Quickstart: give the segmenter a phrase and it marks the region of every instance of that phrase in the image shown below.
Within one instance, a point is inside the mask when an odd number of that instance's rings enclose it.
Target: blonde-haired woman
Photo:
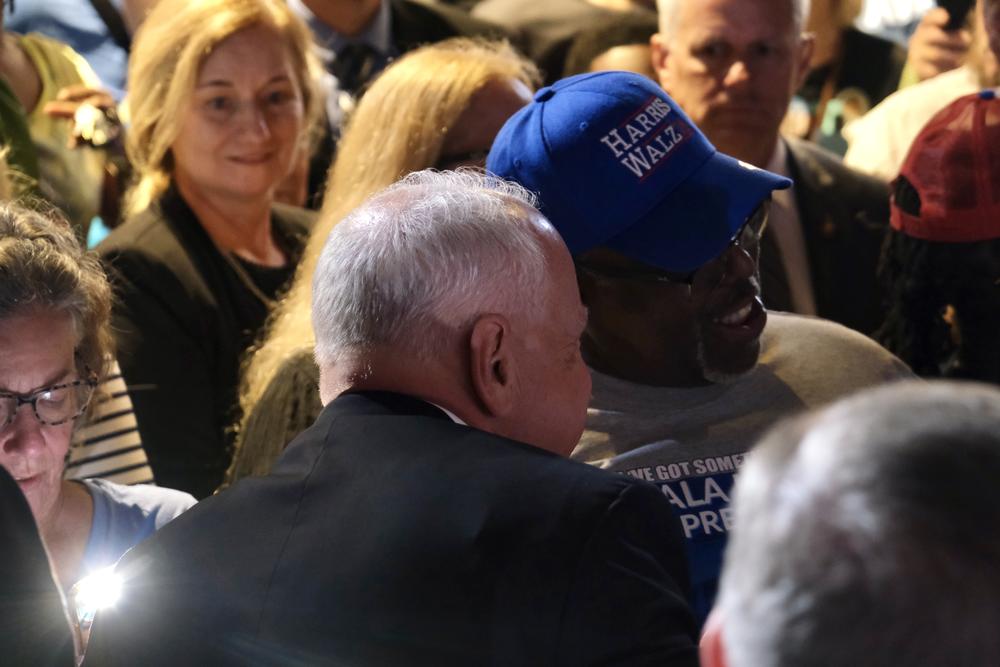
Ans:
[[[417,49],[390,66],[371,86],[348,121],[328,182],[324,207],[308,244],[290,292],[277,308],[263,343],[249,359],[241,387],[240,404],[244,415],[237,438],[237,449],[226,482],[246,476],[265,474],[287,443],[319,414],[318,373],[312,360],[314,341],[310,315],[311,279],[321,249],[332,226],[369,196],[409,173],[429,167],[453,169],[463,166],[484,166],[486,154],[503,123],[530,100],[531,91],[538,81],[538,70],[506,43],[457,38]]]
[[[121,367],[130,387],[142,437],[158,483],[205,497],[217,486],[229,462],[227,425],[232,421],[240,356],[252,342],[279,293],[292,276],[312,218],[301,210],[275,205],[275,190],[298,162],[321,108],[315,85],[321,70],[311,54],[309,29],[278,0],[160,0],[135,38],[129,69],[131,125],[125,146],[138,178],[126,200],[130,219],[102,244],[99,251],[112,267],[120,298],[115,317]]]

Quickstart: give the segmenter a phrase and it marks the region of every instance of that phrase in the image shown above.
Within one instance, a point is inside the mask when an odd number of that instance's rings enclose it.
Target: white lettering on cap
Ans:
[[[641,180],[662,163],[676,146],[683,142],[690,134],[690,130],[685,132],[686,126],[680,123],[663,123],[671,115],[672,110],[668,104],[658,97],[654,97],[624,123],[608,133],[599,140],[611,151],[616,159],[635,176]]]

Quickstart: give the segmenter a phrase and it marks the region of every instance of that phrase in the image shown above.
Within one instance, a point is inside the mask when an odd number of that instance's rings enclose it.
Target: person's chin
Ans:
[[[699,348],[699,359],[703,375],[706,380],[714,384],[731,384],[745,377],[756,368],[759,357],[760,346],[758,342],[753,344],[752,349],[745,350],[738,356],[729,353],[724,360],[715,358],[705,345]]]
[[[748,314],[739,313],[732,322],[712,321],[701,324],[698,345],[698,359],[705,379],[714,383],[730,383],[746,375],[756,367],[760,353],[760,337],[766,324],[767,314],[758,298],[751,302]]]
[[[712,142],[720,152],[743,160],[752,153],[759,153],[765,144],[771,145],[777,137],[777,128],[771,119],[760,116],[742,117],[736,113],[722,115],[714,119],[704,130]]]

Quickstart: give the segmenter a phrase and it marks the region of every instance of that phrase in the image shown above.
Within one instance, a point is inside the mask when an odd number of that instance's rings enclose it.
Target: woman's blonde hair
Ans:
[[[285,359],[301,349],[312,350],[315,342],[311,322],[311,281],[321,250],[332,227],[368,197],[408,174],[437,164],[445,138],[476,93],[493,80],[517,80],[534,89],[540,79],[535,65],[518,54],[508,43],[456,38],[414,50],[387,68],[370,87],[351,116],[338,147],[338,155],[329,175],[323,209],[309,240],[290,291],[273,313],[263,343],[254,351],[245,368],[239,402],[245,416],[257,401]]]
[[[160,196],[169,185],[172,168],[170,148],[177,136],[185,108],[195,87],[200,67],[216,46],[237,32],[259,25],[271,27],[285,40],[304,103],[303,144],[307,140],[321,115],[322,101],[319,85],[322,69],[312,50],[312,38],[308,28],[281,0],[159,0],[139,30],[130,56],[128,105],[132,121],[126,138],[126,151],[136,174],[136,180],[127,197],[126,210],[129,215],[141,212]]]

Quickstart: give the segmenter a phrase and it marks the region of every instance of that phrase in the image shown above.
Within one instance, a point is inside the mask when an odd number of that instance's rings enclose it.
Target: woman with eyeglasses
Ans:
[[[74,428],[93,400],[97,380],[105,375],[111,354],[110,314],[112,293],[97,259],[81,249],[67,222],[6,204],[0,207],[0,410],[0,464],[9,472],[26,498],[50,556],[58,580],[66,591],[85,575],[114,564],[120,555],[196,502],[186,493],[150,486],[125,486],[99,479],[63,480],[63,472]]]

